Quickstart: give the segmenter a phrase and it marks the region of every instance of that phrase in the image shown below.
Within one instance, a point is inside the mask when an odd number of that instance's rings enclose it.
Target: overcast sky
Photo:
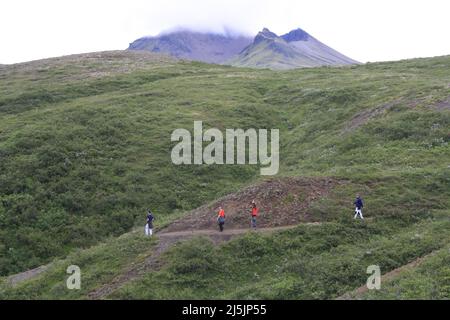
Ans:
[[[125,49],[135,39],[145,35],[155,35],[162,31],[178,27],[185,27],[200,31],[222,32],[227,29],[253,35],[265,27],[280,35],[298,27],[300,27],[321,41],[346,55],[361,62],[393,60],[450,54],[450,0],[253,0],[40,0],[0,0],[0,63],[12,63],[76,53],[109,50]]]

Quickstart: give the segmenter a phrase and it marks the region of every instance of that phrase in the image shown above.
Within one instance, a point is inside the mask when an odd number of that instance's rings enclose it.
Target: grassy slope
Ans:
[[[166,266],[162,271],[149,273],[143,278],[129,284],[114,294],[111,298],[167,299],[176,298],[181,299],[185,298],[270,299],[326,299],[333,298],[365,283],[368,276],[365,271],[368,265],[377,264],[383,270],[391,270],[411,261],[414,257],[421,256],[449,244],[450,234],[448,230],[450,225],[448,220],[422,222],[406,228],[399,228],[390,223],[380,221],[369,226],[358,224],[329,223],[319,228],[312,226],[305,226],[273,236],[248,235],[220,247],[214,247],[206,241],[200,240],[180,245],[167,255]],[[450,292],[446,291],[439,294],[447,297]]]
[[[220,298],[319,299],[336,297],[365,283],[367,277],[365,270],[368,265],[377,264],[385,272],[401,266],[419,257],[448,246],[450,241],[448,211],[444,215],[437,213],[425,220],[413,221],[400,217],[377,218],[368,224],[355,223],[347,217],[318,226],[305,225],[272,236],[249,234],[216,248],[206,239],[201,238],[177,245],[163,256],[163,268],[157,272],[148,273],[144,278],[131,282],[110,297],[123,299]],[[150,240],[143,238],[140,230],[107,241],[90,249],[73,252],[67,258],[53,262],[45,273],[14,288],[0,285],[0,299],[86,299],[88,293],[109,282],[119,273],[144,259],[154,248],[157,238]],[[66,268],[73,263],[82,269],[82,290],[65,290]],[[448,274],[433,272],[434,282],[447,281]],[[428,298],[439,296],[448,298],[450,293],[444,288]],[[403,290],[404,297],[414,297],[414,291],[408,286]],[[375,298],[386,298],[381,290]],[[423,283],[424,278],[416,277],[417,283]],[[390,289],[390,283],[382,286]],[[434,269],[430,266],[428,273]]]
[[[340,187],[328,198],[316,202],[311,209],[311,214],[332,222],[312,231],[300,229],[270,238],[250,236],[213,250],[207,243],[189,243],[184,250],[177,249],[167,254],[167,268],[146,278],[144,283],[161,289],[153,293],[147,292],[142,284],[132,284],[119,293],[116,297],[172,297],[177,292],[184,292],[184,296],[200,297],[209,293],[217,297],[331,297],[364,283],[364,272],[342,282],[323,276],[333,269],[363,268],[364,263],[354,257],[371,245],[377,248],[377,260],[389,269],[445,244],[447,221],[433,216],[433,209],[449,208],[449,110],[435,110],[432,106],[450,96],[450,57],[375,64],[348,68],[322,68],[284,72],[240,69],[205,64],[141,59],[123,72],[124,61],[137,61],[122,54],[110,54],[109,60],[90,58],[45,68],[38,63],[1,69],[0,128],[0,189],[0,254],[2,274],[11,273],[49,261],[52,257],[65,255],[72,248],[89,246],[106,237],[130,230],[135,222],[141,222],[142,210],[149,204],[169,220],[184,211],[258,179],[256,167],[175,167],[170,164],[170,132],[177,127],[191,128],[193,120],[203,120],[209,125],[221,128],[246,127],[281,128],[281,175],[327,175],[349,179],[354,183]],[[136,250],[122,252],[115,239],[79,253],[89,258],[91,279],[84,292],[68,293],[70,297],[82,297],[88,289],[104,283],[133,259],[138,259],[146,243],[136,235]],[[60,281],[67,261],[54,263],[60,267],[17,289],[3,292],[6,297],[33,293],[33,297],[63,297]],[[342,217],[357,190],[364,194],[367,204],[366,214],[382,219],[371,226],[355,225]],[[294,255],[307,256],[295,269],[323,265],[322,274],[300,276],[289,268],[297,261],[288,253],[279,253],[279,245],[291,242]],[[394,101],[394,105],[361,127],[345,131],[353,117]],[[242,261],[226,276],[237,281],[217,286],[217,264],[236,260]],[[276,278],[261,268],[262,262],[277,261],[276,267],[284,270]],[[247,260],[232,250],[233,246],[255,248],[255,257]],[[426,235],[423,246],[409,246],[408,240],[418,229]],[[118,262],[105,266],[106,253],[102,246],[108,246]],[[337,247],[344,252],[341,259],[334,259],[332,253]],[[255,282],[248,270],[256,270],[262,281]],[[391,235],[404,239],[402,247],[391,239]],[[81,260],[76,251],[68,257],[69,261]],[[242,291],[235,293],[235,284],[243,281]],[[183,254],[191,254],[196,259],[182,260]],[[279,290],[266,291],[280,281]],[[198,270],[205,280],[197,285]],[[330,281],[337,284],[330,289],[323,288]],[[325,236],[336,233],[329,245]],[[314,232],[306,239],[301,234]]]
[[[384,283],[380,290],[372,290],[356,298],[363,299],[449,299],[450,295],[450,246],[445,246],[434,254],[427,258],[416,268],[406,270],[396,277],[391,281]]]

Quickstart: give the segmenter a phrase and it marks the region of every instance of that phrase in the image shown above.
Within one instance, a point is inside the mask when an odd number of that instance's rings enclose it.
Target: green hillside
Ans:
[[[328,178],[338,182],[327,195],[313,198],[303,210],[311,221],[323,222],[317,225],[304,225],[272,234],[247,234],[218,245],[200,238],[180,243],[162,254],[157,268],[121,286],[106,298],[335,298],[364,284],[367,265],[378,264],[385,273],[435,251],[430,262],[402,275],[392,286],[405,285],[407,292],[397,293],[395,288],[368,294],[367,298],[402,297],[450,298],[449,285],[441,285],[416,292],[411,282],[421,284],[432,278],[435,283],[448,283],[448,271],[445,267],[450,241],[450,146],[450,56],[335,68],[328,67],[285,71],[256,70],[174,60],[161,56],[136,52],[106,52],[66,57],[0,67],[0,276],[0,298],[87,298],[89,293],[107,284],[134,264],[147,259],[161,238],[145,239],[142,235],[146,207],[151,207],[157,215],[159,228],[179,219],[190,210],[268,178],[260,176],[257,166],[174,166],[170,159],[170,133],[177,128],[192,130],[194,120],[202,120],[205,127],[228,128],[280,128],[280,177]],[[15,287],[9,287],[7,276],[48,263],[50,267],[44,273]],[[83,271],[83,288],[79,291],[65,289],[65,270],[69,264],[78,264]],[[361,193],[366,203],[366,222],[352,220],[352,203],[356,193]],[[305,201],[302,194],[287,191],[284,201]],[[436,265],[440,271],[430,275],[426,270]]]

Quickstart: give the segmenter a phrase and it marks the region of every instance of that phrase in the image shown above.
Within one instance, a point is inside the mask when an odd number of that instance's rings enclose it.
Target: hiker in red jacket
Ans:
[[[258,215],[258,209],[256,205],[256,203],[253,199],[251,209],[251,227],[255,229],[256,227],[256,219]]]
[[[225,213],[222,207],[219,207],[219,210],[217,219],[220,231],[221,232],[223,231],[225,220]]]

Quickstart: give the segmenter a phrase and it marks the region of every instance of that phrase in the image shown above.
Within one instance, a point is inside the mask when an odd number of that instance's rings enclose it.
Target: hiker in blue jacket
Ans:
[[[153,230],[152,232],[153,226],[153,222],[155,218],[154,218],[153,214],[150,209],[147,209],[147,221],[145,227],[145,235],[148,236],[152,236]]]
[[[363,205],[363,201],[360,196],[361,195],[357,195],[356,199],[354,203],[355,207],[355,213],[354,218],[355,220],[358,216],[362,219],[364,219],[362,214],[362,210],[364,203]]]

